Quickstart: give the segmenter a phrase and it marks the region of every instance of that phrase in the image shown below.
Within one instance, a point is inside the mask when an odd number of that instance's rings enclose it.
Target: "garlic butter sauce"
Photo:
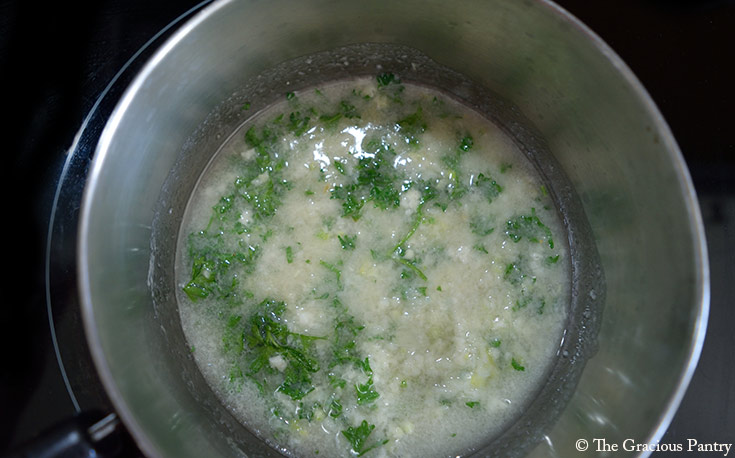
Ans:
[[[570,261],[565,229],[540,177],[512,140],[497,125],[439,92],[405,83],[387,73],[287,94],[284,99],[248,121],[227,141],[203,176],[190,201],[182,228],[177,261],[178,301],[183,329],[203,376],[237,418],[278,449],[295,456],[455,456],[480,445],[500,432],[525,408],[542,382],[559,348],[570,296]]]

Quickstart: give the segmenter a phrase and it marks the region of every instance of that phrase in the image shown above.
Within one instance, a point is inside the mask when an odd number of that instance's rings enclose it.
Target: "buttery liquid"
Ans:
[[[192,196],[181,232],[177,270],[181,323],[200,369],[224,404],[246,425],[279,450],[295,456],[456,456],[491,439],[524,409],[542,382],[559,348],[570,295],[570,262],[565,230],[537,172],[505,133],[486,118],[433,90],[401,83],[396,76],[388,75],[335,83],[289,95],[245,124],[223,145]]]

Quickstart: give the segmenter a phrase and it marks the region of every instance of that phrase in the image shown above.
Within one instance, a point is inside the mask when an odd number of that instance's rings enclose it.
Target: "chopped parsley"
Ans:
[[[289,114],[289,118],[288,127],[293,134],[298,137],[304,134],[310,127],[310,117],[304,114],[303,116],[300,111],[296,111]]]
[[[554,244],[551,231],[537,216],[533,207],[530,215],[521,215],[515,218],[507,220],[505,234],[514,242],[517,243],[525,238],[531,242],[538,243],[545,239],[550,249],[554,249]]]
[[[422,108],[419,106],[415,112],[407,116],[396,122],[399,132],[404,134],[406,143],[413,145],[417,145],[419,142],[419,135],[427,130],[427,126],[423,116]]]
[[[474,186],[476,186],[486,198],[490,203],[499,196],[503,189],[495,180],[490,177],[480,173],[474,182]]]
[[[275,391],[282,392],[294,400],[299,400],[315,389],[311,376],[319,370],[319,365],[311,347],[312,342],[323,337],[311,336],[291,332],[281,318],[287,306],[283,301],[264,300],[255,309],[254,313],[247,319],[243,339],[247,346],[248,361],[246,375],[254,379],[265,370],[264,388],[275,387]],[[284,366],[277,371],[269,370],[273,358]],[[235,324],[239,323],[239,318]]]
[[[372,374],[368,379],[366,383],[362,384],[358,384],[355,386],[357,397],[357,404],[362,405],[374,402],[380,395],[374,388]]]
[[[536,310],[537,314],[542,315],[546,304],[546,300],[542,297],[536,297],[532,295],[524,294],[518,300],[517,299],[515,305],[511,308],[514,312],[529,306],[534,306]]]
[[[465,152],[469,151],[474,145],[474,141],[471,135],[465,135],[460,141],[459,149]]]
[[[339,160],[335,160],[333,163],[334,166],[340,174],[345,175],[345,170],[343,162]]]
[[[515,358],[512,358],[511,361],[511,365],[514,370],[519,371],[525,371],[525,367],[520,364]]]
[[[319,261],[320,265],[327,269],[335,275],[337,284],[339,289],[342,289],[341,277],[342,273],[340,268],[338,267],[341,263],[341,261],[336,264],[331,263],[321,260]]]
[[[386,72],[376,76],[378,91],[388,96],[394,103],[402,104],[401,94],[405,88],[401,83],[400,79],[392,73]]]
[[[492,217],[481,215],[474,215],[470,220],[469,224],[471,232],[482,237],[486,236],[494,232],[495,229],[494,224]]]
[[[289,264],[293,263],[293,250],[291,246],[287,246],[285,249],[287,263],[289,263]]]
[[[343,236],[339,235],[337,237],[340,243],[342,249],[350,251],[355,249],[355,243],[358,235],[351,235],[353,236],[345,235]]]
[[[346,429],[341,431],[344,437],[347,439],[351,446],[352,452],[359,457],[376,448],[387,443],[389,439],[380,440],[370,445],[366,444],[369,436],[375,428],[375,425],[368,424],[364,419],[358,427],[353,427],[351,426]]]
[[[529,277],[524,270],[522,260],[518,260],[510,263],[506,266],[503,277],[504,279],[513,285],[520,285],[525,279]],[[535,281],[535,277],[531,277],[534,281]]]
[[[335,399],[331,402],[329,409],[329,416],[335,418],[339,417],[342,413],[343,408],[339,400]]]
[[[388,72],[380,74],[376,77],[378,84],[379,88],[387,86],[391,84],[399,84],[400,81],[393,73]]]
[[[222,237],[216,235],[212,236],[203,231],[191,234],[188,240],[188,254],[193,260],[192,264],[191,279],[183,288],[188,297],[193,301],[209,297],[227,301],[231,303],[239,301],[237,290],[239,279],[238,271],[245,275],[250,273],[254,270],[256,261],[260,252],[257,246],[244,246],[236,251],[226,251]]]
[[[377,75],[372,88],[342,90],[336,96],[319,91],[286,92],[281,112],[268,111],[246,127],[225,166],[234,178],[208,204],[206,227],[188,235],[186,247],[190,268],[182,288],[198,317],[219,323],[218,344],[223,363],[219,376],[233,393],[246,388],[262,397],[264,415],[271,415],[283,434],[313,430],[323,420],[340,432],[337,443],[354,456],[362,456],[390,441],[393,429],[370,425],[368,415],[391,415],[388,385],[410,400],[427,380],[414,372],[374,373],[371,364],[374,347],[403,339],[393,316],[416,314],[448,299],[439,283],[446,258],[456,255],[453,243],[436,238],[438,231],[457,230],[462,238],[461,259],[484,263],[488,272],[503,277],[503,291],[514,291],[512,310],[519,319],[540,319],[548,300],[555,310],[559,300],[538,288],[535,274],[560,261],[560,255],[550,250],[539,257],[520,254],[517,259],[503,257],[499,244],[536,242],[554,248],[551,231],[531,207],[529,212],[503,214],[504,185],[515,186],[516,178],[504,175],[513,165],[506,163],[476,167],[484,148],[461,123],[460,118],[441,98],[415,98],[395,74],[387,72]],[[479,343],[506,374],[526,370],[519,359],[511,357],[490,325]],[[484,398],[468,399],[458,391],[436,400],[445,409],[475,409],[464,415],[485,413]],[[380,297],[390,298],[390,304],[378,313],[359,301],[373,298],[347,289],[360,282],[385,288]],[[550,192],[543,186],[530,190],[528,201],[538,209]],[[445,131],[451,136],[434,151],[422,149],[434,135]],[[426,328],[424,333],[431,342],[446,338],[442,329]],[[374,109],[389,106],[392,113],[377,124]],[[295,273],[291,264],[310,255],[299,268],[305,275]],[[373,327],[371,313],[387,320]],[[278,281],[292,289],[279,296]],[[303,214],[287,215],[293,207],[303,207]],[[462,295],[462,285],[452,283],[450,289]],[[542,271],[559,272],[557,267]],[[251,109],[249,101],[241,109]]]
[[[383,210],[397,208],[400,204],[400,191],[396,185],[399,181],[398,171],[393,167],[392,162],[396,154],[391,147],[378,140],[364,141],[362,148],[365,153],[358,161],[357,168],[357,175],[354,180],[334,187],[331,191],[331,198],[342,200],[342,217],[350,217],[356,221],[362,216],[361,211],[363,206],[368,202],[372,202],[374,206]]]

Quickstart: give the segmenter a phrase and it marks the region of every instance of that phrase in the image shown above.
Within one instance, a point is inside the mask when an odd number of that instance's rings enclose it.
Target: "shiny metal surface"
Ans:
[[[355,43],[396,43],[414,48],[499,95],[539,133],[582,204],[605,275],[607,295],[595,357],[589,360],[573,397],[532,456],[573,456],[577,439],[605,438],[611,442],[654,442],[662,434],[681,400],[701,350],[708,310],[709,280],[702,224],[689,176],[675,142],[652,101],[624,64],[587,29],[552,4],[541,1],[371,2],[343,1],[275,2],[224,1],[211,5],[180,30],[151,60],[123,97],[101,137],[84,196],[79,235],[79,276],[86,330],[100,375],[121,417],[147,456],[276,456],[275,450],[261,446],[253,435],[228,416],[202,382],[175,322],[175,311],[160,305],[170,302],[169,291],[155,281],[174,254],[158,249],[175,239],[176,219],[208,157],[194,154],[190,144],[215,146],[244,115],[233,109],[244,96],[267,101],[273,87],[257,78],[285,61]],[[580,300],[592,304],[604,298],[591,287]],[[153,234],[156,225],[174,230]],[[284,87],[300,81],[283,80]]]

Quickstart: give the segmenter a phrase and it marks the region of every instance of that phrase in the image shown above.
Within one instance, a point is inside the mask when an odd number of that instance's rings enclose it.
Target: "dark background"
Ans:
[[[2,96],[4,153],[11,163],[4,170],[2,201],[5,227],[2,249],[5,270],[1,277],[0,348],[3,368],[0,372],[0,453],[28,439],[50,425],[73,414],[74,409],[64,387],[51,346],[44,287],[43,264],[49,214],[54,191],[66,153],[87,114],[109,82],[139,48],[174,19],[200,2],[191,0],[101,0],[95,3],[12,1],[0,1],[0,85]],[[735,290],[735,246],[733,232],[735,217],[735,89],[735,1],[593,0],[559,0],[559,4],[583,21],[615,50],[640,79],[668,121],[689,166],[701,204],[707,232],[712,272],[712,300],[708,334],[700,363],[681,408],[662,442],[683,443],[690,437],[703,442],[735,442],[735,331]]]

